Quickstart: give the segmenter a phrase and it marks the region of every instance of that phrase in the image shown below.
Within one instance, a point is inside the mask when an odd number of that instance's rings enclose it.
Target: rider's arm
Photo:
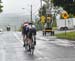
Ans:
[[[22,36],[24,33],[24,27],[22,27]]]

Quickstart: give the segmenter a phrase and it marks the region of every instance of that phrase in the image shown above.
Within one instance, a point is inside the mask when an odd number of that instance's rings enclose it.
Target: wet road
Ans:
[[[46,36],[43,37],[40,32],[38,32],[37,39],[37,43],[36,48],[34,54],[35,55],[31,55],[26,52],[23,46],[22,38],[21,33],[17,32],[5,32],[1,34],[0,35],[0,61],[75,61],[75,45],[67,40],[65,40],[65,41],[60,39],[56,39],[56,38],[52,36],[52,37],[48,36],[44,37]]]

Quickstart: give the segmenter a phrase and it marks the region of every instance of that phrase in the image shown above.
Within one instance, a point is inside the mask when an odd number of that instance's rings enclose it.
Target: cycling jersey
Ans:
[[[22,33],[22,34],[27,35],[28,31],[29,33],[29,28],[27,26],[23,26]]]

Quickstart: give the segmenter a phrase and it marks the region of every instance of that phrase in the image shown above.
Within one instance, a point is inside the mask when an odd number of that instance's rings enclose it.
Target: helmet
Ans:
[[[32,25],[32,28],[36,28],[35,25]]]
[[[24,26],[27,26],[29,24],[24,24]]]
[[[24,26],[27,26],[28,24],[28,22],[24,22]]]

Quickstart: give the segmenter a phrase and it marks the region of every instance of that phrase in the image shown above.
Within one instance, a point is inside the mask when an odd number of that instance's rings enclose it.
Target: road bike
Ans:
[[[28,53],[29,51],[32,56],[34,53],[36,42],[36,38],[33,34],[31,41],[32,39],[32,42],[30,46],[28,43],[28,39],[26,39],[25,44],[25,49]]]

